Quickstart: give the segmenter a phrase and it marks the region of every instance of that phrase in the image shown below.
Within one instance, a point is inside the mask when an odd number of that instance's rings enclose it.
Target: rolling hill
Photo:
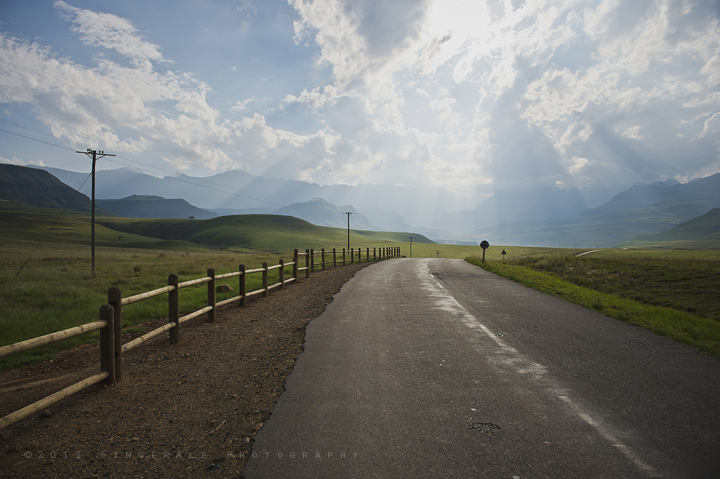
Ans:
[[[705,214],[693,219],[679,224],[664,232],[638,237],[624,243],[620,246],[635,246],[657,248],[677,248],[700,249],[720,249],[720,208],[714,208]]]
[[[144,248],[189,251],[216,249],[236,251],[260,251],[287,253],[296,248],[303,250],[313,248],[330,250],[334,247],[340,250],[347,245],[347,230],[317,226],[293,217],[273,215],[250,215],[217,217],[209,220],[171,219],[135,219],[99,215],[96,220],[96,242],[98,246],[137,248]],[[36,242],[43,240],[58,243],[90,245],[90,215],[86,213],[68,212],[58,219],[58,209],[35,207],[15,202],[0,200],[0,238]],[[399,242],[407,242],[408,233],[394,233],[373,231],[351,230],[351,247],[377,247]],[[429,239],[413,233],[415,243],[433,243]]]
[[[12,240],[29,241],[36,243],[40,241],[56,243],[90,245],[91,239],[91,219],[89,213],[67,211],[59,218],[59,209],[34,207],[22,203],[0,200],[0,238]],[[96,245],[111,247],[146,248],[168,250],[193,251],[202,249],[193,244],[183,241],[167,240],[121,232],[96,224]]]
[[[112,230],[166,240],[182,240],[206,247],[245,250],[256,250],[285,253],[294,249],[324,248],[328,250],[334,248],[341,249],[347,246],[347,229],[316,226],[295,217],[275,215],[241,215],[239,216],[224,216],[206,220],[147,220],[120,218],[100,218],[99,223]],[[373,231],[351,230],[350,239],[351,247],[372,247],[392,242],[407,242],[408,233],[394,233]],[[416,235],[414,241],[432,243],[429,239]]]

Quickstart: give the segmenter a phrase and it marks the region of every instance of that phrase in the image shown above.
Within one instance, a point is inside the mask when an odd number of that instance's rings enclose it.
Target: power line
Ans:
[[[170,175],[165,177],[178,181],[203,188],[223,193],[230,195],[252,200],[271,204],[279,206],[284,206],[283,204],[239,194],[208,186],[196,183],[173,176],[172,173],[166,170],[158,169],[153,167],[149,167],[161,172],[169,173]],[[108,161],[149,173],[153,173],[155,172],[136,166],[126,164],[116,160],[108,160]]]
[[[1,118],[0,117],[0,121],[7,123],[12,125],[29,131],[56,139],[57,138],[53,135],[44,131],[24,125],[20,123],[14,122],[7,119]]]
[[[95,202],[95,182],[96,160],[108,156],[117,156],[113,154],[107,154],[102,151],[93,150],[89,148],[85,151],[76,151],[76,153],[84,154],[92,159],[92,168],[91,172],[92,180],[92,192],[91,231],[91,245],[92,267],[92,274],[95,275]]]
[[[38,142],[42,143],[59,148],[75,152],[74,151],[76,150],[63,146],[62,146],[44,141],[9,131],[2,129],[0,129],[0,131],[15,135],[24,138]]]
[[[267,200],[252,197],[219,189],[185,180],[172,176],[173,173],[169,171],[156,168],[145,165],[148,168],[152,168],[158,171],[169,174],[165,178],[170,178],[184,183],[230,195],[243,198],[275,205],[279,206],[283,206],[285,205]],[[75,152],[76,150],[20,134],[2,129],[0,131],[15,135],[23,138],[42,143],[59,148]],[[157,173],[135,165],[129,165],[116,160],[108,160],[115,163],[149,173],[155,174]]]

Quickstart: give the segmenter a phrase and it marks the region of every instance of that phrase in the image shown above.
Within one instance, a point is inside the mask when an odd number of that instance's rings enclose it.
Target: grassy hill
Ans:
[[[217,217],[209,220],[171,219],[138,219],[99,215],[96,219],[96,245],[102,246],[141,248],[163,249],[179,251],[195,251],[209,248],[239,251],[260,251],[287,253],[297,247],[302,250],[312,248],[341,249],[347,246],[347,230],[342,228],[331,228],[316,226],[294,217],[273,215],[246,215]],[[67,212],[58,220],[60,213],[58,209],[34,207],[15,202],[0,200],[0,237],[18,240],[40,241],[47,234],[46,241],[68,244],[90,244],[90,213]],[[408,240],[409,233],[397,233],[355,230],[351,230],[351,247],[375,247]],[[429,239],[413,233],[415,243],[433,243]]]
[[[91,220],[90,213],[84,213],[68,211],[59,218],[61,210],[57,209],[35,207],[15,202],[0,200],[0,238],[27,241],[40,241],[45,237],[45,241],[55,243],[89,245],[91,240]],[[103,226],[99,222],[96,226],[96,246],[164,249],[182,251],[194,251],[203,249],[184,241],[172,241],[139,235],[120,232]]]
[[[85,195],[78,193],[72,188],[68,186],[46,171],[28,167],[4,164],[0,164],[0,200],[14,201],[33,206],[64,209],[69,203],[69,210],[91,212],[91,200]]]
[[[710,249],[720,249],[720,208],[714,208],[705,214],[677,225],[665,232],[638,237],[626,242],[621,246],[636,246],[654,248]]]
[[[316,226],[294,217],[275,215],[239,215],[219,217],[207,220],[141,220],[109,217],[98,219],[99,223],[113,230],[168,240],[172,239],[186,241],[202,246],[240,250],[255,250],[285,253],[295,248],[304,249],[323,247],[327,249],[347,247],[347,230],[342,228],[332,228]],[[373,231],[351,230],[350,239],[350,247],[372,247],[390,243],[407,241],[409,233],[394,233]],[[433,243],[432,241],[419,235],[413,235],[415,242]]]

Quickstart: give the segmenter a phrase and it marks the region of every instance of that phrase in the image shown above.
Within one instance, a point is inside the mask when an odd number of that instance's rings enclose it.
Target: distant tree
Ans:
[[[193,216],[189,216],[189,220],[190,219],[192,220],[196,218]]]

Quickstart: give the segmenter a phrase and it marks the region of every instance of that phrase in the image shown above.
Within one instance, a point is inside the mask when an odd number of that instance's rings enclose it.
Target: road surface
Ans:
[[[348,282],[323,314],[308,326],[305,346],[268,421],[258,435],[243,475],[247,478],[310,477],[317,478],[367,477],[378,478],[455,477],[521,478],[720,478],[720,362],[687,346],[501,278],[458,259],[393,259],[367,267]]]

